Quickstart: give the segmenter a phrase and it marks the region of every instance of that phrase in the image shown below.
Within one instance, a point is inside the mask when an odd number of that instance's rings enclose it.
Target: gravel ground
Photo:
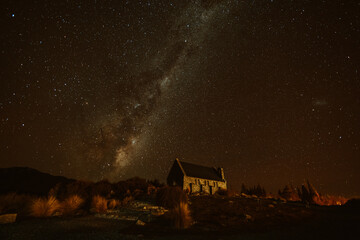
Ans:
[[[71,218],[59,217],[46,218],[42,219],[36,218],[21,219],[13,224],[0,224],[0,240],[25,240],[40,239],[51,240],[94,239],[98,240],[105,239],[142,239],[175,240],[186,239],[227,240],[239,239],[243,240],[262,239],[297,239],[301,240],[308,239],[359,239],[360,233],[360,212],[358,208],[332,207],[307,207],[301,204],[287,203],[276,203],[272,200],[263,200],[259,201],[251,199],[235,198],[213,198],[200,197],[191,199],[192,215],[195,223],[190,229],[181,231],[173,229],[165,218],[156,218],[158,212],[164,212],[161,208],[144,203],[135,201],[126,208],[115,211],[110,211],[106,214],[98,214]],[[154,221],[147,222],[144,226],[136,225],[134,219],[148,220],[148,216],[155,217]]]
[[[63,218],[37,219],[32,219],[24,220],[11,224],[0,225],[0,240],[23,240],[42,239],[46,240],[59,239],[69,240],[78,239],[100,240],[105,239],[121,239],[128,240],[143,239],[172,240],[188,239],[191,240],[205,239],[228,240],[239,239],[243,240],[262,239],[352,239],[358,239],[359,233],[359,222],[347,221],[338,222],[334,221],[326,222],[326,224],[303,224],[293,228],[257,233],[236,233],[232,234],[227,232],[222,233],[218,232],[205,231],[201,233],[189,231],[182,232],[176,231],[172,233],[160,234],[148,233],[141,231],[130,234],[122,233],[122,230],[132,226],[135,222],[99,218],[92,216],[65,219]]]
[[[67,218],[32,219],[24,220],[11,224],[5,224],[0,226],[0,239],[13,240],[24,239],[28,240],[35,239],[99,239],[138,239],[138,237],[133,235],[125,236],[119,233],[119,230],[134,223],[127,221],[122,221],[110,219],[97,218],[93,216],[88,216],[87,217]]]

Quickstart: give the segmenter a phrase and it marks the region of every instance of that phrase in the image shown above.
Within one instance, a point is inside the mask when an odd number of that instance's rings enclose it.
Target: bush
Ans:
[[[149,185],[146,180],[138,177],[136,177],[126,180],[127,188],[128,189],[132,192],[134,192],[136,190],[140,190],[144,192],[147,192],[147,189]]]
[[[227,189],[219,188],[216,193],[218,195],[222,196],[231,197],[236,196],[237,193],[233,191],[231,191]]]
[[[181,202],[186,203],[188,201],[186,193],[179,187],[174,187],[166,186],[158,190],[156,197],[158,204],[162,206],[171,209],[169,208],[174,208],[178,206]]]
[[[278,193],[278,195],[286,200],[291,201],[299,201],[300,199],[298,195],[297,189],[292,186],[290,186],[286,185],[283,190],[279,190]]]
[[[301,189],[302,190],[298,189],[298,194],[302,202],[309,204],[328,205],[326,206],[333,205],[344,205],[347,201],[348,200],[344,197],[340,196],[322,195],[318,193],[318,192],[312,184],[307,180],[306,184],[302,185]]]
[[[57,212],[60,210],[61,206],[59,202],[54,196],[51,196],[47,198],[38,198],[33,201],[31,207],[31,215],[35,217],[48,217],[52,216]]]
[[[91,199],[90,196],[91,189],[94,184],[95,183],[83,181],[74,181],[74,182],[67,184],[64,188],[62,193],[61,194],[61,198],[59,199],[66,199],[68,196],[77,195],[84,199]]]
[[[147,182],[151,185],[157,188],[163,187],[165,185],[161,183],[160,182],[158,179],[153,179],[155,180],[148,180]]]
[[[112,187],[111,182],[110,184],[108,180],[102,180],[92,185],[91,190],[91,195],[94,196],[99,195],[105,197],[110,197],[112,189]]]
[[[346,198],[341,196],[325,195],[318,195],[320,196],[315,196],[314,199],[313,198],[315,204],[322,205],[330,206],[331,205],[344,205],[347,201],[347,199]]]
[[[298,195],[302,202],[304,203],[311,204],[315,204],[315,198],[318,198],[319,200],[320,196],[319,193],[317,191],[309,181],[307,180],[306,184],[303,184],[302,187],[298,189]]]
[[[76,195],[73,195],[65,199],[62,203],[62,211],[64,215],[71,215],[76,214],[77,210],[79,210],[79,209],[84,202],[84,201],[80,196]]]
[[[94,210],[94,211],[98,213],[102,213],[106,212],[107,208],[107,201],[104,197],[97,195],[93,197],[91,206]]]
[[[258,184],[259,185],[247,188],[244,184],[242,184],[241,191],[241,193],[243,193],[247,195],[256,195],[258,197],[266,197],[266,193],[265,189]]]
[[[148,193],[148,188],[150,185],[145,179],[137,178],[139,177],[135,177],[124,181],[120,181],[112,185],[115,197],[120,199],[130,195],[130,194],[134,196],[135,197],[140,197],[146,193]]]
[[[177,206],[169,211],[169,215],[174,227],[180,229],[184,229],[190,227],[192,222],[192,218],[191,217],[189,208],[187,203],[185,202],[180,202]]]
[[[349,200],[348,200],[345,205],[345,206],[354,210],[360,210],[360,198],[353,198]]]
[[[130,196],[127,196],[122,200],[121,205],[124,206],[128,204],[128,203],[134,200],[134,197]]]

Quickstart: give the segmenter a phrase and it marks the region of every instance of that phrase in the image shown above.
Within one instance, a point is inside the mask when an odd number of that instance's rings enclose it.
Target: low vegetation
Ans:
[[[188,199],[186,193],[179,187],[175,187],[165,186],[158,190],[156,197],[157,203],[161,206],[165,207],[169,209],[172,209],[176,207],[181,203],[187,203]]]
[[[301,202],[307,205],[344,205],[347,201],[345,197],[325,195],[319,193],[312,184],[308,181],[300,187],[295,187],[288,185],[278,191],[277,196],[266,193],[265,189],[259,185],[247,188],[243,183],[240,193],[229,190],[219,189],[214,196],[197,196],[191,197],[192,204],[189,203],[189,196],[179,187],[162,186],[157,180],[149,181],[139,178],[133,178],[128,180],[111,183],[105,180],[95,183],[83,181],[74,181],[64,184],[58,184],[50,190],[47,197],[43,197],[12,193],[0,195],[0,214],[17,213],[21,216],[45,217],[58,216],[74,216],[92,213],[105,213],[109,210],[119,209],[123,207],[127,208],[132,201],[146,199],[156,200],[157,204],[169,210],[163,217],[174,227],[178,229],[184,229],[190,227],[194,221],[205,221],[209,220],[222,224],[224,218],[229,216],[228,223],[233,225],[232,221],[248,222],[256,218],[261,218],[260,214],[271,215],[278,206],[278,202],[291,201]],[[247,203],[254,204],[251,200],[256,201],[255,212],[249,215]],[[200,201],[209,205],[214,204],[220,204],[213,207],[203,207],[199,205]]]
[[[192,220],[188,203],[184,202],[180,202],[180,203],[169,211],[169,217],[174,227],[178,229],[185,229],[191,226],[192,222]]]
[[[250,187],[246,187],[243,183],[242,185],[241,189],[241,193],[248,195],[253,195],[259,197],[266,197],[266,193],[265,189],[258,184],[257,186]]]
[[[120,200],[114,199],[110,199],[108,202],[108,209],[114,209],[120,206],[121,204]]]
[[[76,215],[81,206],[83,205],[84,201],[80,196],[75,194],[75,195],[70,196],[63,201],[61,205],[62,207],[62,214],[66,216],[69,215]]]
[[[328,195],[324,195],[319,193],[312,184],[308,181],[307,182],[297,189],[298,197],[298,199],[302,201],[302,202],[307,204],[328,205],[326,206],[333,205],[343,205],[345,204],[347,200],[345,197]]]
[[[30,212],[31,210],[31,215],[35,217],[48,217],[52,216],[56,213],[61,209],[61,205],[59,201],[53,196],[49,196],[48,198],[37,198],[32,202]]]
[[[108,203],[106,199],[106,198],[103,197],[99,195],[97,195],[93,197],[91,207],[96,213],[103,213],[107,211],[108,207]]]
[[[9,193],[4,195],[0,195],[0,214],[13,213],[17,213],[20,215],[24,215],[28,214],[29,210],[29,204],[33,201],[33,197],[23,194]]]

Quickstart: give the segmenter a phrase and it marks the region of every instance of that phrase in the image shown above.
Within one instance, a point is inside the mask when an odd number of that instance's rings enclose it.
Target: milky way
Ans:
[[[133,158],[134,152],[143,157],[141,153],[141,145],[146,144],[146,140],[148,133],[146,126],[149,118],[156,113],[156,105],[161,95],[167,94],[167,90],[176,84],[180,84],[183,79],[182,73],[189,63],[195,64],[199,57],[198,49],[202,47],[204,39],[208,34],[210,25],[214,15],[218,14],[221,9],[221,4],[214,4],[204,7],[198,1],[190,4],[183,9],[178,17],[174,20],[174,24],[170,29],[166,40],[156,54],[146,62],[142,63],[142,69],[132,71],[132,75],[125,80],[125,84],[120,86],[119,96],[123,99],[118,105],[113,113],[104,117],[100,115],[90,125],[95,126],[86,133],[95,136],[95,140],[90,138],[89,142],[79,146],[70,141],[70,143],[75,146],[75,152],[83,148],[83,152],[80,152],[79,158],[86,158],[82,162],[87,161],[100,162],[102,166],[110,171],[115,171],[109,176],[125,176],[130,177],[126,168],[129,165],[138,165],[141,160]],[[122,87],[126,92],[121,92]],[[76,142],[80,142],[78,138]]]
[[[272,191],[286,184],[300,185],[307,178],[323,192],[353,195],[360,194],[358,187],[360,163],[360,120],[359,41],[357,37],[359,22],[359,4],[349,2],[275,1],[122,1],[22,2],[9,0],[2,3],[1,19],[2,31],[1,39],[0,106],[0,167],[27,166],[57,175],[92,180],[107,178],[114,181],[135,176],[164,180],[173,161],[177,157],[185,161],[211,166],[223,166],[231,188],[239,188],[243,182],[249,185],[260,183]]]

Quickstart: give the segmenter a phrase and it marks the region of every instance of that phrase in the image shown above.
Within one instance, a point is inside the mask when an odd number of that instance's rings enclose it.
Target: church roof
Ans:
[[[223,180],[220,174],[216,169],[212,167],[208,167],[194,164],[181,161],[179,161],[180,164],[186,175],[190,177],[193,177],[205,179],[218,181],[222,181]]]

